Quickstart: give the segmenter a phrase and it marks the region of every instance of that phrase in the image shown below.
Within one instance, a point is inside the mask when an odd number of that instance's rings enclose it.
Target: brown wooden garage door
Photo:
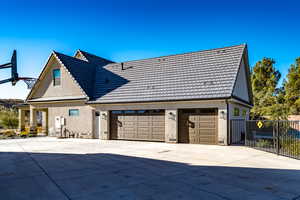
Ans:
[[[164,110],[144,110],[130,111],[126,111],[111,111],[110,117],[110,127],[111,139],[137,140],[158,141],[165,141],[165,115]]]
[[[217,144],[217,109],[185,109],[183,110],[179,110],[179,142],[185,143],[204,144]]]

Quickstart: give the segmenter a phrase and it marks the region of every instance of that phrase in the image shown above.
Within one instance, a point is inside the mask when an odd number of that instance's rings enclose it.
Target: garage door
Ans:
[[[111,111],[110,126],[111,139],[137,140],[158,141],[165,141],[165,114],[164,110],[138,110],[132,111],[126,110],[128,111]]]
[[[217,144],[217,109],[185,109],[183,110],[179,110],[179,142],[185,143],[204,144]]]

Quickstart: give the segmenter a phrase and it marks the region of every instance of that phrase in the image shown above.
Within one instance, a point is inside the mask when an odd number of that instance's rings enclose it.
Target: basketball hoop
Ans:
[[[37,79],[35,78],[24,77],[20,77],[20,78],[17,79],[20,80],[21,80],[25,82],[27,86],[27,89],[32,89],[32,88],[34,85]]]
[[[23,80],[26,84],[28,89],[32,89],[37,79],[28,77],[19,77],[17,70],[17,54],[15,49],[11,58],[11,62],[4,64],[0,65],[0,69],[12,68],[11,69],[11,77],[7,79],[1,80],[0,79],[0,84],[5,84],[3,83],[11,82],[14,87],[19,80]]]

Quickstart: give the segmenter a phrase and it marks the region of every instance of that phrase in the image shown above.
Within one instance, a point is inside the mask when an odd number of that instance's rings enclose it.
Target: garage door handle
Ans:
[[[190,123],[187,119],[186,124],[186,126],[189,127]]]
[[[187,127],[194,128],[195,128],[195,123],[194,122],[190,122],[188,119],[187,123]]]
[[[117,122],[118,126],[121,127],[122,127],[122,122],[118,121]]]

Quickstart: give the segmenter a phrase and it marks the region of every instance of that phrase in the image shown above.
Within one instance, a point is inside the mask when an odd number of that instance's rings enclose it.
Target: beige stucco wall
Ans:
[[[93,138],[94,128],[95,128],[94,123],[94,119],[95,117],[93,108],[91,106],[87,105],[83,102],[64,102],[60,103],[45,103],[41,104],[41,103],[31,105],[32,107],[37,109],[40,108],[47,108],[48,110],[48,120],[49,118],[48,127],[48,132],[49,136],[58,136],[55,130],[55,117],[58,116],[64,117],[66,123],[65,128],[69,131],[75,133],[78,137],[83,138]],[[69,116],[69,109],[79,109],[79,116]]]
[[[58,97],[79,96],[84,96],[84,94],[80,88],[66,69],[63,67],[61,65],[58,61],[54,56],[51,56],[51,57],[45,70],[46,70],[41,78],[41,81],[38,82],[38,86],[36,90],[34,91],[33,92],[32,97],[28,100],[33,99],[45,97]],[[58,87],[53,85],[53,80],[52,73],[53,69],[61,69],[61,83]]]
[[[227,145],[227,105],[225,100],[213,100],[211,101],[205,101],[173,102],[164,102],[142,103],[118,104],[97,104],[92,105],[97,111],[101,112],[106,111],[105,113],[108,115],[107,111],[114,110],[136,110],[143,109],[141,110],[154,109],[166,109],[166,142],[174,142],[174,138],[178,142],[178,112],[177,114],[178,109],[191,108],[218,108],[218,138],[219,144]],[[100,122],[101,120],[101,129],[103,129],[108,130],[109,126],[109,117],[105,122],[101,116]],[[170,120],[168,115],[170,111],[175,113],[175,118]],[[108,136],[102,136],[103,138],[108,139]],[[169,139],[173,139],[170,141]]]
[[[246,65],[245,64],[244,59],[242,59],[241,66],[240,66],[237,78],[234,89],[233,94],[238,97],[246,101],[249,101],[249,97],[247,85],[246,71],[245,69]]]
[[[247,106],[234,102],[229,102],[229,115],[230,119],[249,119],[250,111],[250,110],[249,106]],[[234,116],[234,108],[238,108],[240,111],[240,115],[238,116]],[[246,113],[246,117],[242,116],[243,109],[244,110],[246,110],[247,114]]]
[[[293,120],[291,121],[297,120],[295,121],[300,121],[300,115],[289,115],[288,118],[288,120]]]
[[[177,143],[178,141],[178,109],[168,109],[170,110],[165,110],[165,142],[172,143]]]
[[[242,105],[241,103],[233,102],[234,101],[229,101],[228,107],[229,109],[229,118],[233,121],[229,124],[231,132],[229,134],[231,138],[231,143],[239,143],[242,139],[242,134],[246,132],[245,128],[245,119],[248,120],[249,118],[250,109],[249,106]],[[239,109],[239,116],[234,116],[234,109],[237,108]],[[244,109],[245,111],[246,109],[246,116],[243,116],[242,114]]]

